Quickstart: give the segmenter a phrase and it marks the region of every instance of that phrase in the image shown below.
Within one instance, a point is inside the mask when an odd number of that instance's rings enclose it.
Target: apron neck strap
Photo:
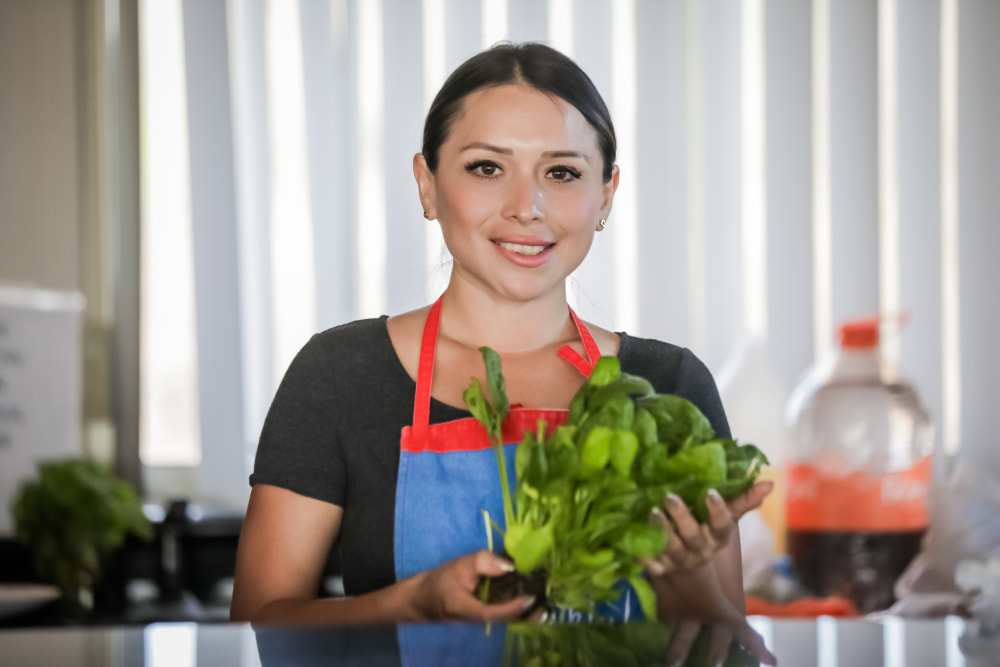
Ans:
[[[436,344],[440,325],[440,317],[443,295],[433,303],[427,317],[422,335],[412,425],[414,429],[423,430],[428,428],[429,422],[431,391]],[[569,345],[564,345],[558,352],[559,356],[575,366],[585,377],[589,377],[600,354],[597,344],[587,328],[570,307],[570,314],[583,343],[587,355],[586,359]]]
[[[558,352],[559,356],[575,366],[585,377],[589,377],[600,355],[600,351],[593,337],[587,328],[571,307],[570,314],[582,340],[587,357],[586,359],[569,345],[562,346]]]
[[[440,313],[443,299],[443,295],[433,303],[427,317],[423,331],[419,360],[416,392],[415,396],[413,420],[412,424],[415,429],[426,429],[429,424],[429,417],[431,390],[436,343],[440,324]]]

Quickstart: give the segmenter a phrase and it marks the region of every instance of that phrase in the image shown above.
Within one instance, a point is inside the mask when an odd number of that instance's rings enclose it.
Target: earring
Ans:
[[[425,219],[430,220],[430,218],[426,210],[422,212]]]
[[[606,223],[606,219],[601,218],[598,223],[597,227],[597,231],[602,231],[605,229]]]

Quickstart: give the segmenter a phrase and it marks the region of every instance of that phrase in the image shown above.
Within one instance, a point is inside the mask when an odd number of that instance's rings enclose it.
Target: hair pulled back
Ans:
[[[438,166],[439,152],[466,97],[475,91],[507,84],[522,83],[542,92],[557,96],[576,108],[595,130],[603,160],[603,181],[611,181],[616,153],[616,139],[613,125],[607,107],[592,81],[575,62],[555,49],[539,43],[500,43],[468,59],[449,76],[436,96],[428,112],[424,126],[422,152],[430,170],[435,173]]]

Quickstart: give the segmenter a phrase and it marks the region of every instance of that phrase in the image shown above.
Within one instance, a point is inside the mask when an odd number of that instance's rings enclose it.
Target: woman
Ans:
[[[438,221],[454,261],[450,281],[441,299],[431,306],[397,316],[351,323],[314,336],[296,357],[277,392],[262,433],[239,551],[231,618],[264,622],[387,622],[449,619],[500,620],[518,616],[534,603],[529,597],[489,606],[471,594],[479,577],[509,571],[511,564],[487,551],[476,496],[498,494],[497,484],[482,483],[482,458],[466,451],[481,437],[461,398],[472,377],[484,378],[480,345],[499,351],[511,403],[525,406],[528,423],[541,413],[557,423],[598,355],[618,355],[624,371],[647,377],[659,392],[683,395],[699,405],[721,437],[729,430],[710,372],[690,352],[664,343],[634,338],[579,321],[567,305],[565,281],[587,254],[596,232],[604,229],[619,180],[613,127],[606,107],[590,80],[571,60],[542,44],[497,46],[468,60],[449,77],[428,112],[421,151],[412,165],[425,218]],[[736,518],[759,504],[770,488],[762,484],[728,506],[717,496],[709,501],[711,524],[700,527],[680,502],[673,501],[654,519],[677,535],[661,558],[645,563],[663,616],[687,615],[723,624],[718,639],[724,648],[734,631],[745,644],[757,641],[742,617],[743,600]],[[346,599],[315,599],[322,568],[335,539],[341,547]]]

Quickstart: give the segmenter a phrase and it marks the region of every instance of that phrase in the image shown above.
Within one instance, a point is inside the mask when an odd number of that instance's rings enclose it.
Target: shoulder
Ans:
[[[303,347],[299,354],[315,358],[348,362],[352,360],[371,360],[372,356],[389,356],[392,350],[386,328],[386,316],[377,318],[363,319],[332,327],[314,335]]]
[[[689,349],[658,340],[630,336],[622,331],[619,354],[622,370],[645,378],[652,383],[657,392],[673,394],[686,398],[695,404],[708,418],[719,437],[728,437],[729,428],[715,381],[709,368]]]
[[[365,376],[384,374],[384,369],[392,369],[396,359],[386,331],[386,317],[359,320],[333,327],[312,336],[302,347],[291,362],[282,381],[285,391],[294,387],[307,390],[323,385],[328,391],[338,378],[356,378],[364,371]]]
[[[662,393],[674,393],[681,372],[688,366],[704,366],[698,358],[688,349],[659,340],[632,336],[624,332],[619,332],[620,344],[618,356],[624,371],[645,377]]]

